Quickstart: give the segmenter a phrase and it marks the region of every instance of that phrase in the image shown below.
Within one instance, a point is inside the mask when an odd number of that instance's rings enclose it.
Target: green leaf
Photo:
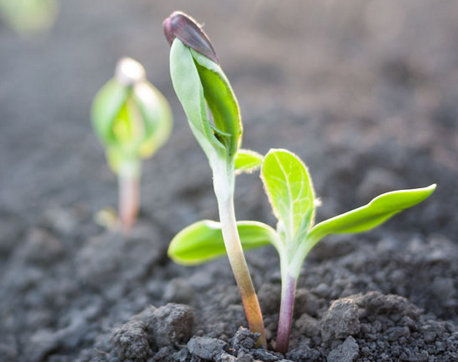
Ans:
[[[185,228],[174,237],[168,248],[168,255],[174,262],[184,265],[196,265],[201,264],[222,256],[226,254],[226,250],[220,224],[221,223],[209,220],[204,220],[195,223]],[[277,236],[275,230],[263,223],[252,221],[239,221],[237,225],[243,249],[247,250],[263,246],[270,244],[277,245]]]
[[[331,234],[350,233],[358,233],[370,230],[381,224],[403,210],[411,207],[425,200],[434,192],[436,185],[434,184],[427,187],[414,189],[394,191],[383,194],[372,200],[369,204],[324,221],[314,226],[307,237],[313,243],[317,242],[327,235]]]
[[[314,191],[312,182],[307,169],[303,162],[295,155],[287,150],[279,149],[272,149],[264,158],[261,169],[261,175],[264,185],[275,215],[279,221],[277,228],[278,232],[286,239],[285,242],[292,242],[296,240],[300,241],[304,240],[309,228],[313,225],[314,219]]]
[[[263,159],[262,155],[256,152],[249,150],[244,149],[240,149],[236,154],[235,163],[235,170],[236,174],[246,173],[250,173],[254,171],[259,168],[261,164]]]
[[[134,86],[133,96],[139,109],[143,121],[144,129],[144,137],[139,148],[138,153],[141,158],[151,157],[168,139],[171,132],[173,120],[171,109],[166,99],[153,85],[148,82],[142,82]]]
[[[106,146],[111,145],[116,143],[116,137],[113,131],[113,123],[124,106],[129,95],[130,89],[120,84],[114,79],[112,79],[105,85],[102,88],[97,94],[94,100],[91,113],[92,117],[93,126],[102,143]]]
[[[241,144],[242,130],[242,125],[240,112],[237,100],[231,87],[229,81],[219,65],[191,48],[191,52],[196,63],[197,68],[204,91],[204,97],[211,112],[216,130],[223,134],[230,136],[221,141],[225,146],[228,152],[228,156],[233,160]]]
[[[172,44],[170,54],[170,69],[173,86],[179,100],[182,105],[189,122],[192,131],[197,140],[209,158],[222,154],[224,157],[225,151],[224,146],[220,143],[214,135],[207,112],[203,90],[199,75],[190,50],[180,40],[175,39]]]
[[[214,62],[184,45],[179,39],[175,38],[172,44],[170,56],[170,65],[172,81],[175,91],[183,107],[194,135],[206,154],[211,164],[215,157],[227,161],[232,161],[240,145],[242,132],[242,127],[238,105],[229,83],[221,68]],[[207,108],[211,111],[214,125],[210,120]]]

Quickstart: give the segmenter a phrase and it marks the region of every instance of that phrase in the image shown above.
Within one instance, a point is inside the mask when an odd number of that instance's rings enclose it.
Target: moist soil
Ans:
[[[373,361],[458,361],[458,188],[458,59],[456,3],[427,1],[323,3],[291,1],[287,7],[267,2],[255,6],[241,1],[222,3],[172,1],[162,5],[139,1],[106,0],[97,1],[63,1],[59,18],[50,33],[38,39],[20,39],[3,25],[0,34],[0,125],[0,231],[0,362],[23,362],[282,361],[368,362]],[[161,33],[161,20],[179,8],[204,21],[238,97],[245,125],[244,146],[262,153],[273,147],[289,148],[307,163],[323,205],[317,211],[318,221],[362,205],[381,192],[438,183],[437,191],[428,200],[367,234],[327,237],[312,251],[303,266],[298,284],[289,352],[285,356],[274,352],[279,307],[280,281],[278,258],[273,247],[250,251],[246,255],[265,319],[269,349],[256,348],[257,335],[250,334],[236,286],[226,257],[198,267],[184,267],[173,264],[166,255],[168,243],[179,230],[197,220],[218,218],[208,163],[191,133],[170,84],[167,65],[168,46]],[[152,160],[145,162],[142,183],[142,207],[138,224],[126,235],[104,229],[94,220],[98,209],[116,204],[116,179],[106,165],[101,147],[93,134],[88,117],[91,98],[111,74],[118,57],[128,54],[144,63],[151,81],[171,100],[176,124],[170,141]],[[236,204],[238,220],[251,219],[275,224],[257,173],[237,177]]]

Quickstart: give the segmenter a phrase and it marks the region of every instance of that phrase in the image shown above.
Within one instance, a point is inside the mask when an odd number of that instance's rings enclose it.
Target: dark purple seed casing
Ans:
[[[164,20],[163,25],[164,35],[171,45],[175,37],[181,40],[184,44],[210,59],[219,65],[219,59],[208,36],[204,33],[199,24],[189,16],[182,12],[177,11],[172,13],[169,17]]]

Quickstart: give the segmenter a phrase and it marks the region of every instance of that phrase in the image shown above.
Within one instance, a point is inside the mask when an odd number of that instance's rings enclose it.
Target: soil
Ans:
[[[138,0],[62,0],[59,18],[48,35],[21,39],[1,24],[0,47],[0,362],[20,362],[285,361],[367,362],[372,361],[458,361],[458,187],[458,84],[457,3],[431,0],[324,2],[289,1],[287,6],[276,2],[240,2],[171,1],[161,4]],[[173,264],[165,255],[168,243],[180,229],[202,218],[218,219],[208,163],[190,131],[170,83],[167,64],[168,46],[161,33],[161,20],[178,8],[203,21],[238,96],[245,125],[244,146],[262,153],[277,146],[292,150],[307,163],[323,205],[318,211],[318,221],[361,205],[383,191],[439,184],[432,198],[370,233],[326,238],[311,253],[304,264],[298,286],[290,348],[285,357],[273,351],[279,311],[280,277],[276,252],[269,247],[246,253],[264,315],[269,345],[267,350],[255,348],[256,335],[250,333],[228,262],[224,258],[199,267],[187,268]],[[101,147],[91,129],[89,118],[90,101],[99,87],[111,76],[117,59],[127,54],[144,63],[150,79],[171,101],[176,121],[170,142],[151,160],[145,162],[142,183],[142,208],[139,221],[128,237],[104,229],[94,221],[98,209],[116,204],[116,179],[107,167]],[[275,223],[259,179],[255,174],[238,176],[236,201],[237,217]]]

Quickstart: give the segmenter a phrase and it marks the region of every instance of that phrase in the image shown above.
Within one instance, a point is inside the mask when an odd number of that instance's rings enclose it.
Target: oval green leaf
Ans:
[[[222,256],[226,255],[226,251],[220,224],[221,223],[209,220],[204,220],[195,223],[185,228],[174,237],[168,248],[168,256],[175,262],[182,265],[196,265],[201,264]],[[239,221],[237,225],[243,249],[247,250],[271,244],[276,245],[276,231],[267,225],[259,222],[251,221]]]
[[[295,155],[289,151],[281,149],[272,149],[264,158],[261,169],[261,175],[264,185],[275,215],[279,221],[277,229],[279,234],[286,238],[286,242],[304,241],[309,228],[313,225],[314,219],[314,191],[312,182],[307,169],[303,162]]]

